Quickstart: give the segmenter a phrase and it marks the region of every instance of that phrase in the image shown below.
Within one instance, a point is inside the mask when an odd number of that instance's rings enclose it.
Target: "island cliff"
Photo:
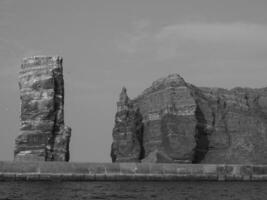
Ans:
[[[177,74],[173,74],[156,81],[138,97],[132,100],[127,96],[126,89],[123,88],[118,105],[118,109],[115,118],[115,126],[113,130],[113,142],[111,152],[112,162],[130,162],[134,161],[141,162],[186,163],[214,163],[218,164],[222,163],[235,164],[267,164],[267,88],[254,89],[248,88],[236,88],[229,90],[218,88],[207,88],[197,87],[189,83],[185,82],[183,78]]]
[[[30,161],[69,161],[69,145],[71,133],[71,129],[64,125],[64,87],[62,57],[57,57],[37,56],[37,57],[24,58],[19,76],[19,82],[21,105],[21,122],[20,135],[16,138],[15,145],[15,160]]]

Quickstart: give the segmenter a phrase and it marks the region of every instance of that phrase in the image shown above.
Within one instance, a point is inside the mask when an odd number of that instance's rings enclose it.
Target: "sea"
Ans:
[[[267,200],[267,182],[139,182],[69,182],[17,182],[0,182],[0,200],[97,200],[102,199],[113,200],[131,200],[135,199],[142,200],[192,200]]]

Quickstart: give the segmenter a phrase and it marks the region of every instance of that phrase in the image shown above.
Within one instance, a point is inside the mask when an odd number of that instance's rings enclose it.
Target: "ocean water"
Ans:
[[[209,200],[267,200],[267,182],[0,182],[0,200],[88,200],[94,199],[121,200],[119,199],[128,200],[136,199],[145,200],[149,199],[162,200]]]

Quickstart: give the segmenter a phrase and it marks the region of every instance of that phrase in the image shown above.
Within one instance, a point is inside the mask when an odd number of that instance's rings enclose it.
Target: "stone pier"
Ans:
[[[57,56],[53,57],[43,56],[24,58],[19,75],[19,84],[21,104],[21,116],[20,114],[21,124],[20,133],[15,142],[15,161],[69,161],[69,145],[71,133],[71,129],[64,124],[64,87],[62,58]]]

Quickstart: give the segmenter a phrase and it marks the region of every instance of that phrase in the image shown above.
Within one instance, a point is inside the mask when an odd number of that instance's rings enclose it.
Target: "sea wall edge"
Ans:
[[[228,165],[220,164],[166,164],[138,163],[83,163],[69,162],[71,163],[63,162],[22,162],[0,161],[0,181],[267,181],[267,165],[234,165],[226,164]]]

